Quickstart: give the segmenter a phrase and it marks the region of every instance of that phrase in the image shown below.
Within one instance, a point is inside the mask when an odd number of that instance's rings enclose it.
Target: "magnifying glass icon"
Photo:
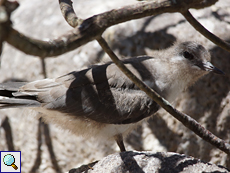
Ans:
[[[18,168],[15,164],[15,159],[13,155],[9,154],[8,154],[4,156],[3,160],[4,164],[8,166],[12,166],[16,171]]]

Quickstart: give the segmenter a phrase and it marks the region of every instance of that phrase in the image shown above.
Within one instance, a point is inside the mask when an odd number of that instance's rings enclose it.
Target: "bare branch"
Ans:
[[[169,12],[169,13],[176,12],[184,11],[190,8],[197,8],[206,4],[201,4],[202,0],[186,0],[188,1],[180,0],[159,0],[157,1],[146,2],[142,2],[132,5],[126,6],[122,8],[113,10],[93,16],[83,21],[81,25],[73,30],[69,33],[62,37],[58,39],[47,42],[30,38],[25,36],[17,31],[9,27],[9,37],[5,39],[7,42],[18,49],[27,54],[43,57],[50,57],[60,55],[67,52],[71,51],[95,39],[99,36],[109,27],[120,23],[153,15]]]
[[[7,146],[9,151],[15,151],[13,139],[11,124],[10,124],[8,116],[6,116],[3,120],[1,125],[0,127],[2,127],[4,129],[5,133],[5,137]]]
[[[0,0],[0,6],[2,6],[6,1],[7,0]]]
[[[182,13],[182,14],[191,25],[199,32],[211,41],[222,48],[230,52],[230,44],[223,40],[218,37],[209,31],[196,20],[188,10]]]
[[[131,80],[142,90],[159,105],[172,115],[178,120],[183,123],[184,127],[185,126],[191,130],[203,139],[221,150],[228,154],[230,154],[230,144],[227,143],[223,140],[217,137],[209,131],[203,127],[196,121],[189,116],[175,109],[171,104],[152,89],[145,84],[132,73],[118,58],[110,48],[106,41],[101,37],[97,39],[97,40],[106,53],[108,54],[113,61],[126,76]]]
[[[206,7],[208,7],[216,3],[218,0],[202,0],[204,1],[200,2],[193,6],[193,8],[198,9],[202,9]]]
[[[28,172],[30,173],[32,173],[36,172],[39,168],[41,164],[41,160],[42,150],[41,148],[42,144],[42,129],[43,123],[41,118],[39,118],[39,120],[37,132],[37,151],[36,158],[30,171]]]
[[[62,172],[60,166],[58,164],[54,151],[52,142],[49,128],[49,125],[45,123],[42,123],[43,129],[43,134],[45,138],[45,142],[47,146],[49,154],[50,154],[50,159],[54,169],[57,173],[61,173]]]
[[[16,2],[9,2],[6,0],[1,0],[0,3],[0,62],[1,60],[1,56],[3,48],[3,42],[4,42],[6,37],[7,37],[9,33],[8,34],[8,29],[7,29],[10,24],[11,26],[10,16],[12,12],[13,11],[20,5]]]
[[[78,18],[73,9],[72,5],[72,1],[70,0],[59,0],[59,3],[62,14],[69,25],[73,27],[74,28],[81,24],[83,20],[79,18]]]
[[[22,34],[9,26],[8,28],[9,34],[6,40],[8,43],[25,53],[28,54],[45,58],[46,57],[51,57],[63,54],[70,51],[75,49],[95,39],[95,34],[93,33],[93,29],[89,29],[88,31],[84,30],[81,35],[78,29],[74,30],[71,32],[58,38],[58,39],[48,41],[43,41],[35,39],[33,39]],[[102,33],[102,31],[95,29],[97,33]]]

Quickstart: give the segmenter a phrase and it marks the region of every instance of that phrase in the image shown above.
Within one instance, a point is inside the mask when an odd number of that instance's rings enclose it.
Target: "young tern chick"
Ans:
[[[110,62],[102,65],[98,65],[79,71],[75,71],[63,76],[53,79],[45,79],[27,83],[21,82],[13,82],[0,84],[0,95],[7,97],[9,99],[0,99],[0,108],[25,107],[29,107],[41,113],[42,117],[45,121],[57,124],[66,129],[68,129],[76,135],[91,136],[98,138],[115,139],[121,151],[125,151],[125,147],[123,141],[123,136],[127,135],[134,127],[142,121],[152,116],[159,108],[159,106],[122,73],[114,63]],[[170,48],[156,52],[153,56],[141,56],[123,60],[126,67],[132,71],[135,75],[171,103],[184,90],[203,76],[211,72],[219,74],[223,74],[223,72],[215,67],[210,62],[210,53],[201,45],[195,42],[188,42],[176,43]]]

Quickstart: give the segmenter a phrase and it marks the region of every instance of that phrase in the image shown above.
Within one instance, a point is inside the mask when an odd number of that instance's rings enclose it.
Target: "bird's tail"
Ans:
[[[20,87],[24,86],[27,83],[25,82],[6,82],[8,83],[4,83],[0,84],[0,109],[8,108],[29,107],[37,107],[41,105],[36,99],[36,95],[23,94],[17,95],[18,90],[19,92]]]

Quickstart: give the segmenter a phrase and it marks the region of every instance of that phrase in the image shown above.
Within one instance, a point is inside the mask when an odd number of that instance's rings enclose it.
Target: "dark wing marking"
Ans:
[[[63,112],[80,118],[91,119],[98,122],[116,124],[121,124],[134,123],[155,113],[160,107],[142,91],[137,88],[114,64],[107,64],[100,66],[96,66],[90,69],[78,72],[74,72],[66,76],[57,79],[66,86],[66,94],[65,94],[53,101],[48,103],[45,107]],[[125,61],[126,66],[141,79],[153,79],[149,71],[143,67],[139,69],[134,67],[139,63],[143,60],[143,61],[147,58],[142,59],[130,61]]]

